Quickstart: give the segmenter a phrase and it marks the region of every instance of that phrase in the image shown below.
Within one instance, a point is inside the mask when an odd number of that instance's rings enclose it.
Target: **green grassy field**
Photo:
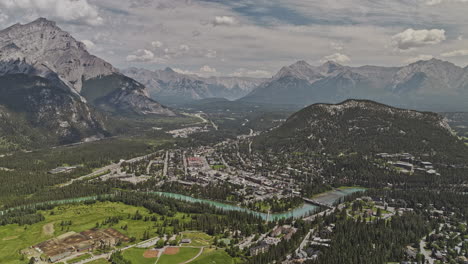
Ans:
[[[107,260],[103,259],[99,259],[88,263],[86,264],[109,264],[109,262]]]
[[[82,255],[67,261],[67,264],[71,264],[76,263],[89,258],[91,257],[91,254],[87,253],[87,254]]]
[[[148,249],[132,248],[131,248],[122,252],[125,259],[130,260],[132,264],[134,263],[137,264],[153,264],[156,262],[156,258],[146,258],[143,256],[144,252]]]
[[[174,255],[162,255],[158,261],[157,264],[177,264],[182,263],[189,260],[197,255],[200,251],[200,249],[198,248],[181,247],[179,253],[178,253]]]
[[[208,249],[204,249],[204,251],[202,255],[192,262],[190,263],[193,264],[232,264],[239,263],[239,262],[231,257],[223,250]]]
[[[191,243],[186,245],[189,246],[204,246],[202,247],[210,246],[213,242],[213,237],[210,236],[204,233],[198,232],[183,232],[181,235],[181,239],[191,239]]]
[[[20,256],[19,251],[28,247],[52,238],[70,231],[81,232],[88,229],[94,228],[98,222],[101,223],[108,217],[116,216],[123,218],[120,222],[112,227],[121,232],[129,237],[135,237],[138,242],[146,230],[151,230],[150,235],[156,237],[153,226],[155,222],[148,221],[127,219],[129,214],[132,215],[138,210],[143,217],[151,215],[148,210],[144,208],[125,205],[120,203],[100,202],[90,205],[67,205],[59,206],[50,211],[42,212],[46,219],[43,221],[30,226],[9,225],[0,227],[0,259],[3,263],[16,264],[25,263],[25,261],[20,261]],[[50,234],[46,234],[43,229],[44,225],[53,223],[54,229]],[[60,225],[61,221],[72,221],[72,225],[62,228]],[[182,219],[182,214],[177,214],[174,218]],[[126,225],[129,227],[126,231],[121,228]],[[188,217],[184,220],[191,221]],[[167,226],[166,231],[171,229]],[[110,227],[107,225],[101,228]]]
[[[211,166],[213,168],[211,169],[218,170],[222,170],[226,168],[226,166],[224,165],[215,165]]]

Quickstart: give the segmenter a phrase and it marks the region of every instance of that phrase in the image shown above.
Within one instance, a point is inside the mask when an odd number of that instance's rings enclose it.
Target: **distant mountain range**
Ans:
[[[338,104],[314,104],[299,111],[288,118],[286,122],[279,127],[254,138],[252,146],[257,149],[279,153],[326,153],[335,155],[357,153],[366,155],[384,152],[389,153],[401,153],[405,152],[417,155],[436,156],[440,161],[450,157],[451,160],[466,160],[468,156],[468,150],[461,139],[453,135],[452,131],[445,118],[437,114],[428,112],[421,112],[396,108],[366,100],[347,100]]]
[[[336,103],[348,99],[369,99],[396,106],[420,110],[443,111],[468,111],[468,68],[461,68],[449,62],[434,59],[426,61],[421,61],[402,67],[385,67],[373,66],[351,67],[345,66],[332,62],[328,62],[318,67],[312,66],[303,60],[292,65],[284,67],[272,77],[239,101],[257,103],[288,104],[304,106],[316,103]]]
[[[24,25],[16,24],[0,32],[0,91],[2,95],[0,99],[0,124],[18,124],[9,128],[0,128],[0,138],[12,137],[11,133],[23,131],[24,140],[18,141],[30,141],[35,138],[42,142],[66,143],[78,141],[87,138],[105,135],[106,131],[101,112],[136,114],[140,115],[153,114],[168,116],[175,116],[174,112],[149,98],[148,93],[143,85],[132,79],[121,74],[109,63],[88,53],[84,44],[76,40],[68,33],[60,29],[55,23],[43,18]],[[34,137],[28,137],[29,133],[24,133],[28,129],[36,132]],[[17,142],[20,136],[16,135],[13,141]]]
[[[165,104],[181,104],[196,100],[212,98],[225,98],[231,100],[235,100],[241,98],[249,93],[267,79],[243,77],[210,77],[206,78],[195,75],[191,75],[179,73],[170,68],[152,71],[146,69],[134,68],[130,68],[120,71],[124,74],[138,81],[143,84],[148,88],[150,96]]]

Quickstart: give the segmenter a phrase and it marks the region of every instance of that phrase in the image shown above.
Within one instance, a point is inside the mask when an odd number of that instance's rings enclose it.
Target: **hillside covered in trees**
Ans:
[[[366,155],[384,152],[389,153],[400,153],[404,152],[431,157],[438,160],[468,160],[468,149],[458,137],[454,136],[452,130],[443,117],[437,114],[428,112],[420,112],[395,108],[367,100],[348,100],[336,105],[326,104],[318,104],[312,105],[294,114],[280,127],[255,138],[252,146],[259,151],[288,152],[305,152],[310,151],[320,153],[346,154],[355,153]]]

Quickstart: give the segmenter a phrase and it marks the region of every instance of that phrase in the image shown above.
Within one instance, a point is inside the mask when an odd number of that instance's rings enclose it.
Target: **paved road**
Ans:
[[[69,185],[76,181],[83,180],[89,177],[93,177],[106,172],[106,171],[110,171],[117,170],[121,165],[123,161],[118,162],[120,163],[115,164],[115,163],[101,168],[89,174],[71,180],[65,183],[59,185],[60,187],[64,187]],[[138,157],[133,158],[126,161],[125,162],[133,163],[150,157],[157,153],[151,153],[146,155]]]
[[[182,263],[180,264],[186,264],[191,262],[198,258],[203,252],[204,251],[204,247],[201,247],[199,252],[196,256],[189,260]]]
[[[184,171],[184,175],[187,176],[188,172],[187,164],[186,153],[184,150],[182,154],[183,163]]]
[[[93,261],[99,259],[107,259],[111,256],[112,252],[113,254],[116,250],[111,251],[111,252],[99,255],[95,255],[91,258],[75,263],[76,264],[85,264]],[[160,238],[158,237],[154,237],[136,244],[130,245],[126,247],[119,249],[118,250],[123,251],[134,247],[138,247],[139,245],[143,245],[147,243],[151,243],[153,240],[158,239]],[[62,261],[76,257],[76,255],[71,257],[70,257],[63,260]]]
[[[421,238],[420,245],[420,251],[424,256],[426,260],[427,263],[432,264],[433,264],[435,260],[432,258],[431,253],[431,252],[425,249],[427,243],[426,239],[430,236],[435,233],[435,230],[433,230],[429,235],[422,239]]]
[[[251,235],[251,236],[247,238],[238,244],[237,246],[242,250],[250,245],[252,241],[255,236],[256,235]]]
[[[146,169],[146,173],[149,177],[150,173],[151,165],[153,164],[154,160],[151,160],[151,162],[150,160]]]
[[[296,250],[296,254],[297,254],[304,249],[305,245],[306,246],[309,239],[312,233],[314,233],[314,229],[311,229],[308,233],[304,238],[300,245]]]
[[[168,166],[169,152],[167,151],[166,150],[165,159],[163,173],[164,178],[166,175],[167,177]]]
[[[120,162],[117,164],[112,164],[99,169],[89,174],[82,176],[78,178],[73,179],[67,182],[60,185],[58,186],[60,187],[64,187],[69,185],[76,181],[84,180],[85,179],[89,177],[93,177],[106,172],[107,171],[111,171],[119,168],[121,164]]]

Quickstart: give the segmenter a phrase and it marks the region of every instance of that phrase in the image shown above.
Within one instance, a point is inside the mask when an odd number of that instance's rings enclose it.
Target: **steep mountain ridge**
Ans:
[[[91,54],[86,50],[86,46],[72,37],[69,33],[62,30],[55,23],[44,18],[40,18],[26,25],[16,24],[0,32],[0,76],[11,74],[22,74],[42,77],[49,80],[56,86],[82,96],[82,91],[89,81],[109,76],[116,78],[125,79],[126,77],[118,72],[111,64]],[[140,104],[136,104],[129,108],[128,103],[136,100],[125,100],[121,95],[119,100],[110,100],[105,104],[112,105],[112,109],[129,109],[133,113],[143,114],[148,113],[164,115],[174,115],[173,112],[147,97],[145,87],[132,81],[133,86],[115,86],[111,93],[121,90],[121,94],[127,94],[133,97],[142,97],[137,100]],[[129,84],[124,79],[119,84]],[[92,89],[103,90],[100,86]],[[125,107],[118,106],[123,103]],[[105,93],[104,98],[109,95]]]
[[[88,53],[85,44],[76,40],[68,33],[60,29],[55,22],[41,18],[25,25],[16,24],[0,32],[0,61],[4,62],[4,69],[0,73],[4,74],[19,73],[30,73],[22,71],[22,67],[14,67],[18,64],[13,63],[11,68],[7,68],[6,62],[13,62],[26,64],[35,69],[43,71],[50,74],[55,73],[60,76],[61,79],[78,92],[80,92],[82,87],[82,81],[101,76],[108,75],[118,72],[112,65],[99,58]]]
[[[150,95],[155,98],[164,103],[185,103],[190,101],[211,98],[224,98],[234,100],[246,95],[251,91],[259,84],[265,80],[263,79],[232,77],[210,77],[206,78],[195,75],[182,74],[177,72],[170,68],[152,71],[146,69],[132,68],[121,70],[126,75],[133,78],[148,87]]]
[[[391,67],[369,66],[355,67],[343,66],[333,62],[329,62],[317,67],[312,66],[303,61],[284,67],[271,79],[263,83],[240,101],[256,103],[267,103],[305,105],[316,103],[337,103],[344,100],[353,98],[375,100],[396,106],[415,109],[439,111],[457,111],[468,110],[468,71],[449,62],[434,59],[427,61],[421,61],[402,67]]]

